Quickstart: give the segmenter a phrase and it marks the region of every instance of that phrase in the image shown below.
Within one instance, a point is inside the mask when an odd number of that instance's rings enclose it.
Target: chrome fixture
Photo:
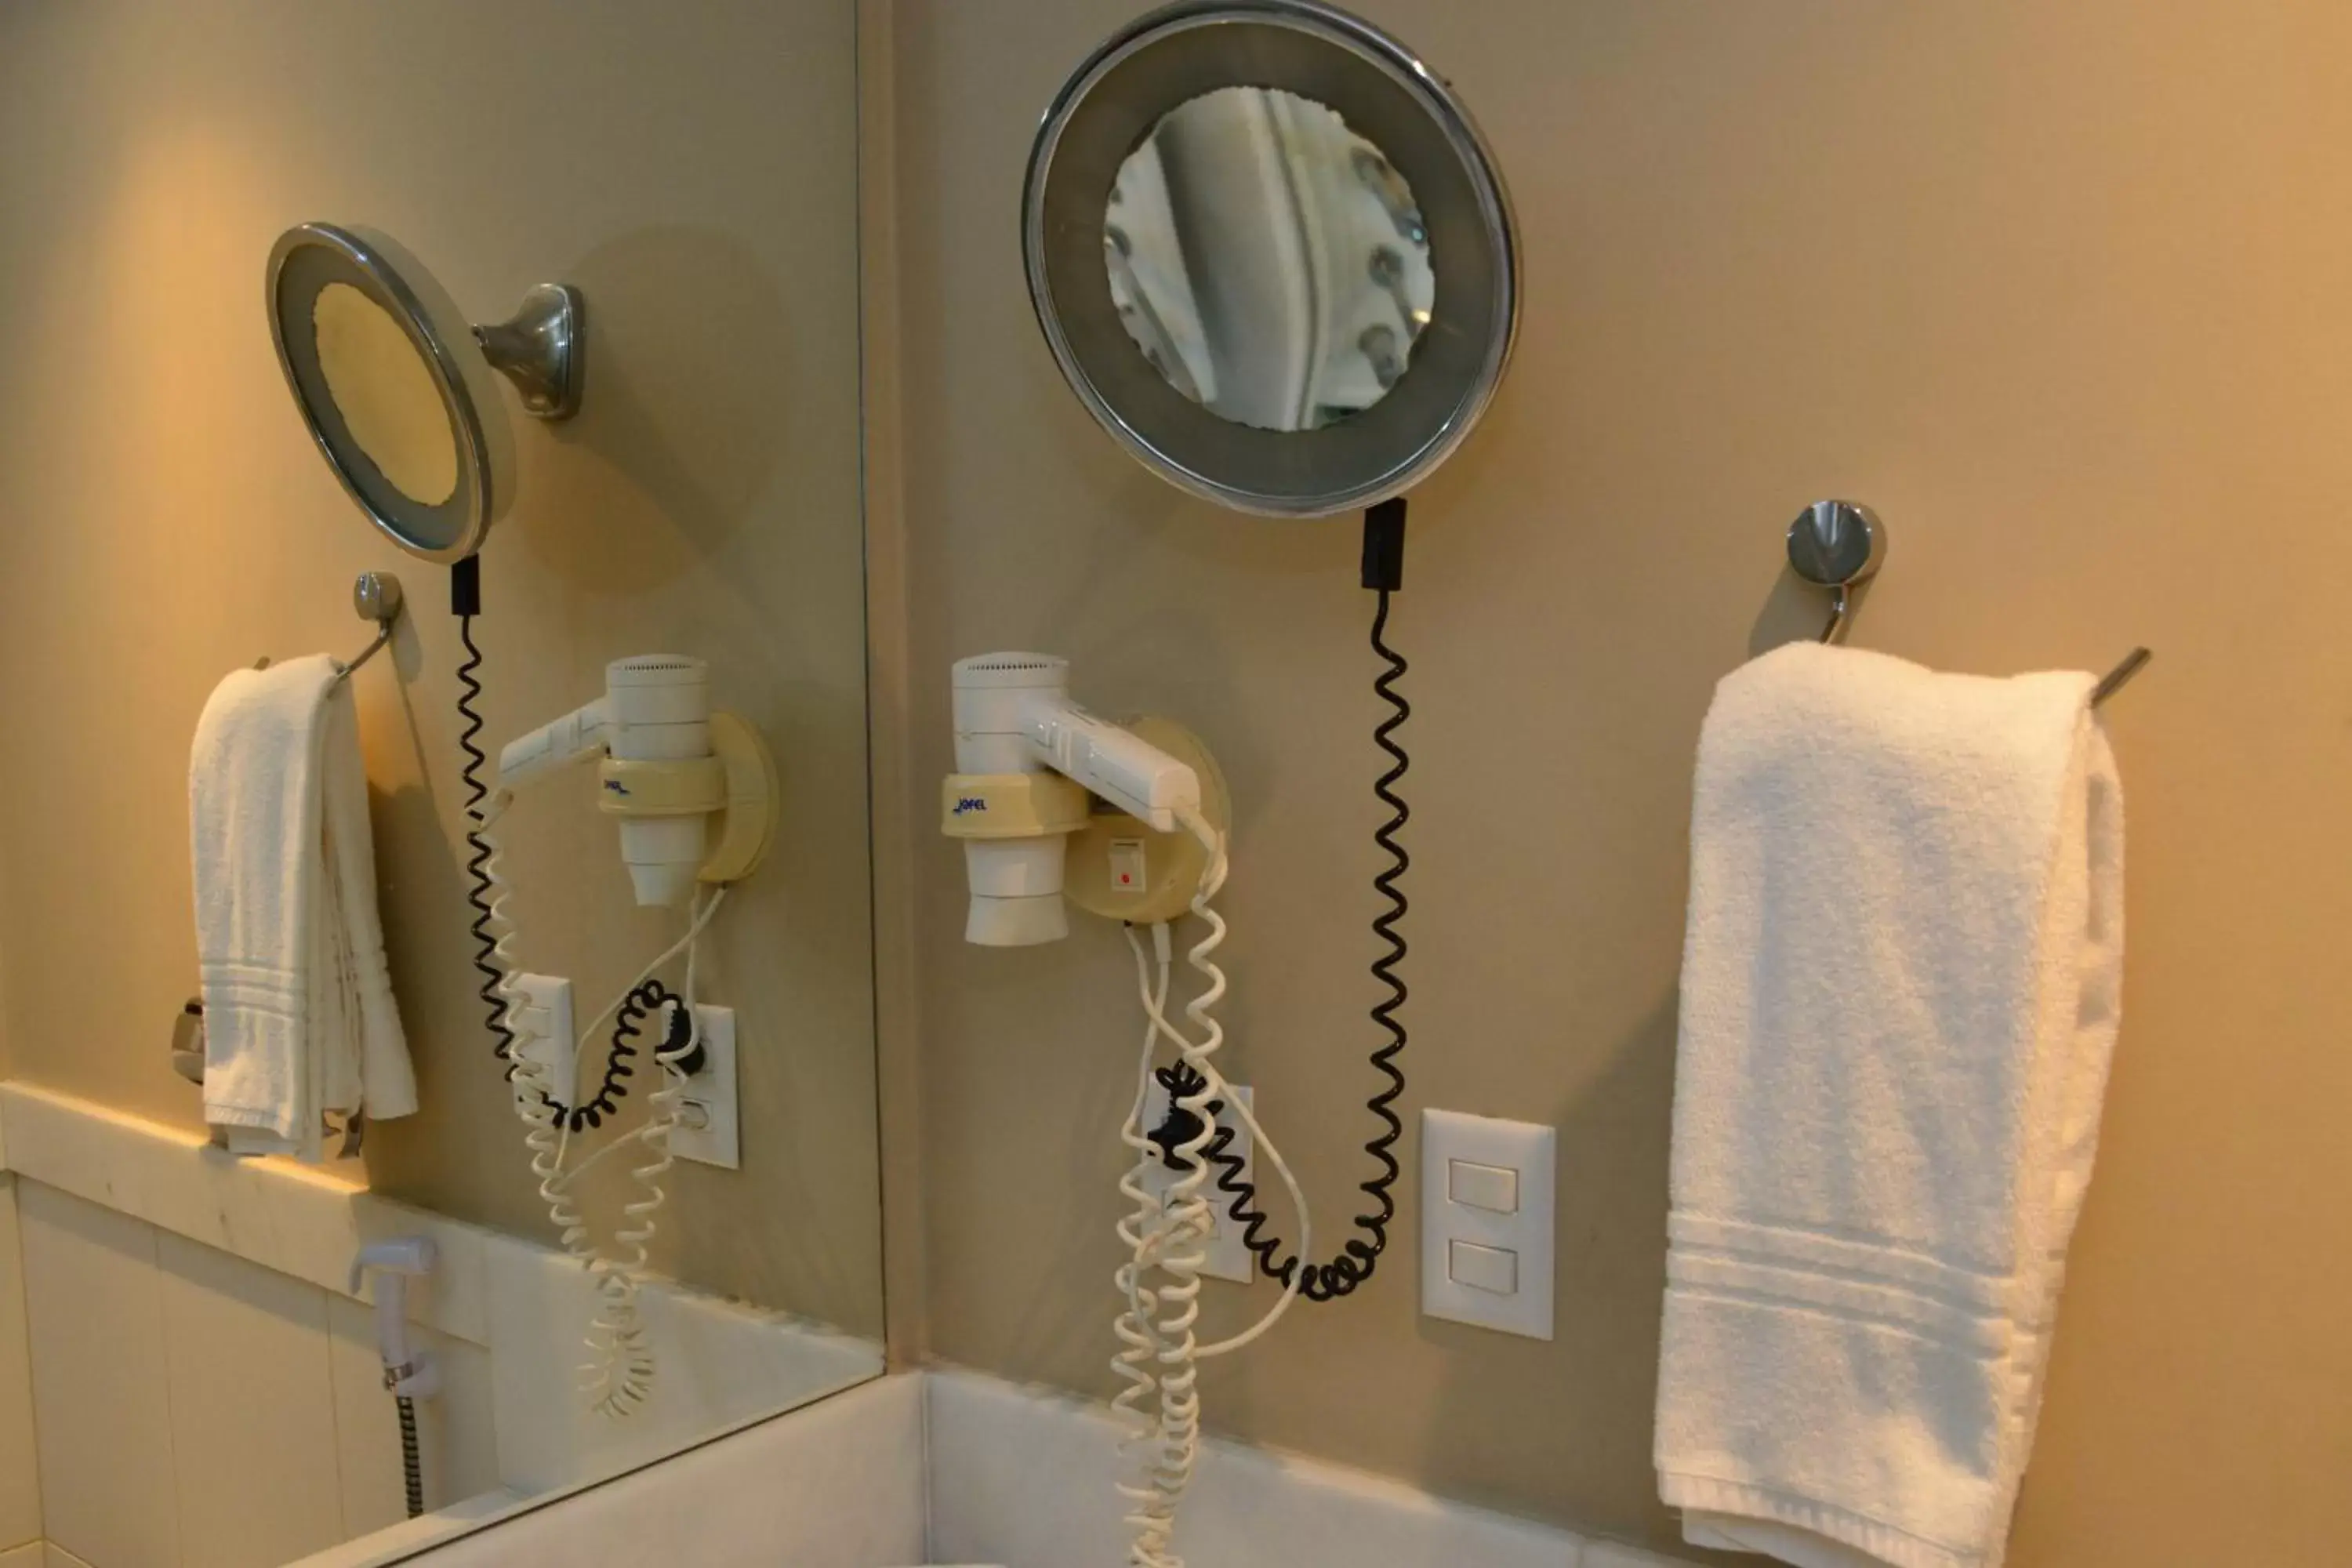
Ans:
[[[1832,616],[1818,640],[1826,645],[1841,642],[1850,616],[1852,590],[1874,574],[1882,564],[1885,548],[1885,531],[1876,514],[1866,506],[1846,500],[1828,500],[1814,502],[1789,526],[1787,549],[1790,568],[1808,582],[1831,589]],[[2136,677],[2153,658],[2152,651],[2145,646],[2136,647],[2095,685],[2088,702],[2099,708]]]
[[[1190,492],[1259,516],[1312,517],[1363,509],[1402,493],[1456,450],[1489,404],[1511,354],[1517,317],[1517,238],[1501,174],[1465,107],[1443,79],[1388,33],[1319,0],[1181,0],[1129,24],[1081,63],[1049,106],[1032,150],[1023,208],[1024,266],[1039,324],[1069,384],[1103,428],[1149,468]]]
[[[1876,515],[1865,506],[1845,500],[1827,500],[1814,502],[1789,526],[1786,548],[1790,567],[1806,581],[1832,590],[1831,616],[1818,640],[1828,645],[1842,641],[1850,612],[1852,590],[1874,575],[1884,561],[1885,533]]]
[[[358,654],[348,661],[336,661],[337,672],[329,685],[339,686],[389,644],[405,600],[399,578],[388,573],[362,572],[357,576],[352,592],[353,609],[362,618],[373,621],[378,628],[375,637]],[[257,670],[268,668],[272,660],[265,655],[252,668]]]
[[[531,288],[516,315],[502,322],[475,326],[418,260],[381,232],[309,222],[285,231],[272,249],[267,271],[267,306],[280,365],[308,429],[345,489],[376,526],[404,549],[431,562],[451,563],[475,552],[512,500],[513,438],[497,386],[499,375],[515,384],[526,413],[543,420],[566,419],[580,406],[583,378],[583,305],[577,290],[556,283]]]

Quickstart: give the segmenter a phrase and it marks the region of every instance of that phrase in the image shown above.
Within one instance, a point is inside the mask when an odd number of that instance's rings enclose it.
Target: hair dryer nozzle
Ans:
[[[965,940],[977,945],[1024,946],[1059,941],[1069,933],[1062,894],[1067,838],[1064,833],[1053,833],[1039,837],[993,839],[967,839],[964,847],[971,896]]]

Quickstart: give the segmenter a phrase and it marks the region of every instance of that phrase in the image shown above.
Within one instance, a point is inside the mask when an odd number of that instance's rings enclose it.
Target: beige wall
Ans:
[[[751,716],[779,752],[792,815],[775,857],[716,924],[707,994],[741,1010],[747,1158],[740,1176],[686,1167],[674,1177],[669,1260],[691,1279],[873,1332],[880,1326],[866,868],[857,420],[854,11],[849,0],[651,6],[623,4],[108,4],[37,0],[0,10],[0,723],[22,759],[0,826],[9,1069],[15,1076],[179,1122],[198,1110],[163,1059],[171,1017],[195,984],[184,809],[186,746],[207,691],[228,668],[365,639],[346,596],[360,568],[402,571],[415,605],[393,653],[357,676],[391,955],[423,1082],[425,1114],[376,1130],[370,1160],[379,1186],[463,1216],[544,1234],[471,989],[461,897],[451,672],[458,656],[443,574],[376,540],[310,447],[274,363],[262,309],[262,263],[278,231],[308,217],[377,225],[401,237],[472,311],[502,316],[530,282],[561,276],[586,290],[591,328],[586,412],[562,428],[521,428],[520,501],[486,552],[488,738],[504,738],[596,695],[606,659],[655,649],[709,657],[719,701]],[[584,775],[545,786],[509,817],[525,962],[574,978],[593,1007],[668,939],[675,917],[639,913]]]
[[[1515,187],[1528,255],[1526,327],[1512,379],[1486,429],[1421,494],[1394,637],[1412,658],[1412,1101],[1559,1126],[1559,1336],[1545,1346],[1417,1317],[1411,1208],[1379,1287],[1344,1307],[1314,1309],[1205,1380],[1212,1425],[1560,1521],[1670,1542],[1648,1466],[1688,781],[1696,731],[1714,681],[1755,651],[1812,627],[1821,605],[1781,584],[1780,529],[1808,499],[1847,493],[1882,509],[1894,543],[1854,641],[1957,669],[2103,667],[2142,640],[2159,658],[2112,713],[2133,810],[2129,1016],[2013,1563],[2340,1563],[2352,1524],[2352,1152],[2344,937],[2352,928],[2346,497],[2352,494],[2352,11],[2333,0],[1984,3],[1362,0],[1454,78],[1478,110]],[[1060,77],[1132,0],[903,1],[898,37],[914,774],[898,805],[926,837],[949,748],[945,677],[952,656],[1009,647],[1068,654],[1083,700],[1182,717],[1215,746],[1238,800],[1230,954],[1233,1070],[1301,1163],[1330,1231],[1360,1178],[1367,1028],[1373,705],[1354,525],[1255,522],[1187,500],[1128,461],[1066,395],[1028,316],[1015,216],[1030,131]],[[945,1359],[1107,1394],[1117,1141],[1139,1025],[1123,945],[1099,923],[1032,952],[963,947],[957,857],[936,839],[919,865],[931,1343]],[[1262,1305],[1214,1286],[1213,1325]]]

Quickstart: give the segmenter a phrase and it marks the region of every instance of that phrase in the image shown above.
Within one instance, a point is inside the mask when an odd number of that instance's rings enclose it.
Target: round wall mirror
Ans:
[[[1308,0],[1192,0],[1150,14],[1099,47],[1056,96],[1034,147],[1024,200],[1024,247],[1033,303],[1061,370],[1097,420],[1147,465],[1181,487],[1250,513],[1309,517],[1362,507],[1404,490],[1455,449],[1488,403],[1510,354],[1517,313],[1515,239],[1507,195],[1482,138],[1453,91],[1396,41],[1354,16]]]
[[[528,412],[555,419],[576,410],[580,388],[580,304],[574,291],[551,284],[533,289],[519,316],[499,325],[472,326],[423,266],[380,232],[307,223],[281,235],[268,260],[268,303],[278,357],[307,426],[346,490],[380,530],[410,552],[435,562],[454,562],[476,552],[510,498],[512,443],[493,370],[516,383]]]

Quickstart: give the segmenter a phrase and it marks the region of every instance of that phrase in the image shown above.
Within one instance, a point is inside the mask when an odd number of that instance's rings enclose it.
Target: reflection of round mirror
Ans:
[[[346,489],[377,526],[404,549],[427,560],[453,563],[475,552],[509,500],[513,443],[497,386],[498,374],[514,382],[526,411],[541,419],[564,419],[578,409],[582,390],[583,305],[576,290],[552,283],[532,288],[517,315],[503,322],[472,326],[421,265],[382,233],[306,223],[280,236],[268,261],[268,299],[273,337],[283,370],[307,426]]]
[[[495,381],[463,315],[422,267],[383,235],[312,223],[287,231],[272,252],[268,294],[273,333],[286,377],[310,432],[348,492],[381,529],[404,548],[430,561],[455,561],[477,550],[508,498],[512,445]]]
[[[1105,215],[1104,252],[1113,301],[1129,337],[1176,390],[1226,419],[1268,431],[1300,431],[1335,423],[1377,404],[1404,374],[1413,345],[1431,321],[1436,289],[1426,234],[1409,186],[1379,151],[1329,108],[1283,89],[1229,86],[1196,97],[1168,112],[1121,165]]]
[[[329,392],[358,447],[405,498],[428,507],[445,503],[457,489],[458,464],[457,441],[437,385],[398,321],[377,303],[347,283],[331,282],[313,300],[312,321],[318,361]]]
[[[1179,486],[1249,512],[1303,517],[1355,509],[1402,492],[1451,454],[1483,412],[1507,363],[1516,325],[1516,243],[1506,195],[1484,143],[1452,90],[1391,37],[1319,0],[1185,0],[1143,18],[1097,49],[1059,93],[1036,138],[1024,199],[1024,250],[1033,300],[1055,357],[1090,413],[1137,457]]]

